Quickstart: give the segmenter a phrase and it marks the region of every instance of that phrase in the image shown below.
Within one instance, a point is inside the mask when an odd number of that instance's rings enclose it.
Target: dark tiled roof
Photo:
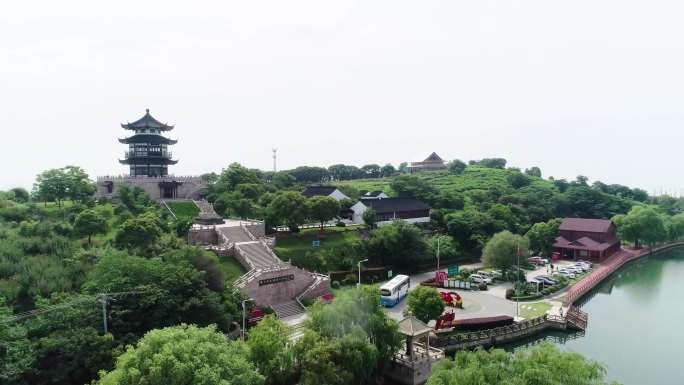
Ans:
[[[565,218],[561,224],[558,230],[571,231],[577,231],[588,232],[603,233],[608,232],[612,223],[610,220],[596,219],[574,218]]]
[[[619,240],[615,238],[611,238],[605,242],[600,243],[588,237],[583,237],[579,239],[574,241],[570,241],[561,236],[557,237],[553,246],[556,248],[561,248],[577,250],[599,251],[603,251],[616,244],[619,244]]]
[[[160,122],[150,115],[149,110],[147,108],[144,116],[136,121],[131,123],[121,124],[123,128],[132,130],[139,129],[149,128],[158,129],[164,131],[172,130],[174,126],[169,125]]]
[[[170,139],[158,134],[137,134],[126,138],[120,139],[119,138],[119,142],[124,144],[135,143],[165,144],[170,145],[176,144],[177,140]]]
[[[443,162],[443,159],[440,157],[434,152],[433,152],[422,162]]]
[[[383,199],[366,200],[362,201],[364,205],[371,208],[378,214],[422,210],[429,210],[430,208],[427,204],[414,198],[381,198]]]
[[[308,186],[306,190],[302,192],[302,195],[308,198],[315,196],[328,196],[332,193],[337,189],[335,186]]]

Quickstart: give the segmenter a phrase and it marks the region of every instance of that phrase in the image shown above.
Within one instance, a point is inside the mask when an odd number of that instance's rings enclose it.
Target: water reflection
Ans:
[[[551,341],[565,350],[578,352],[605,365],[608,369],[608,377],[627,385],[657,384],[662,385],[679,385],[684,383],[684,376],[681,372],[681,348],[684,344],[684,332],[681,328],[684,319],[684,250],[677,250],[636,262],[625,267],[583,298],[578,305],[589,314],[589,324],[586,333],[575,333],[549,332],[528,340],[505,346],[506,350],[512,351],[544,341]]]

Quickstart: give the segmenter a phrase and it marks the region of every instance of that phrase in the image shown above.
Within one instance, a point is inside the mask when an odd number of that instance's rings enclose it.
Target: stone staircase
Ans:
[[[271,306],[277,317],[281,319],[285,319],[301,315],[305,313],[305,309],[302,306],[298,301],[290,301],[286,302],[276,305]]]
[[[262,243],[257,241],[250,241],[252,242],[238,243],[236,245],[236,252],[239,252],[248,262],[252,268],[264,267],[282,263],[280,259]]]
[[[217,230],[225,239],[227,243],[253,242],[253,240],[246,231],[245,229],[240,226],[218,226]]]

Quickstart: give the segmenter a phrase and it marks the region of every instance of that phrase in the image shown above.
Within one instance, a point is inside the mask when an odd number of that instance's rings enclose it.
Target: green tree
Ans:
[[[671,241],[680,240],[684,234],[684,213],[680,213],[671,217],[668,223],[667,229],[668,237]]]
[[[422,286],[420,286],[409,293],[408,300],[408,308],[413,315],[420,320],[427,323],[440,317],[444,311],[445,306],[438,291],[433,288]]]
[[[307,331],[294,348],[295,355],[300,369],[300,379],[299,384],[304,385],[364,385],[370,383],[377,371],[378,353],[377,348],[369,342],[367,335],[356,325],[351,332],[339,338],[326,337],[312,331]]]
[[[107,373],[103,373],[98,384],[103,385],[152,385],[157,384],[180,385],[259,385],[264,383],[264,377],[258,373],[248,360],[249,350],[243,343],[230,341],[212,326],[201,328],[195,326],[181,325],[158,330],[154,330],[146,334],[134,347],[130,347],[117,360],[115,369]]]
[[[277,224],[285,224],[292,229],[297,229],[305,220],[307,216],[307,204],[306,199],[299,193],[291,191],[286,191],[282,192],[279,192],[268,205],[267,210],[268,216],[277,222]]]
[[[159,219],[153,212],[149,212],[130,219],[126,220],[120,227],[115,236],[115,242],[117,247],[139,252],[144,255],[150,255],[156,248],[162,234],[162,231],[158,223]]]
[[[376,211],[371,208],[368,208],[363,212],[362,217],[364,223],[368,229],[372,229],[375,228],[377,220],[377,215]]]
[[[342,292],[331,304],[324,304],[320,302],[315,303],[310,310],[307,324],[308,328],[326,338],[341,338],[347,335],[355,333],[358,327],[363,331],[370,342],[376,347],[378,354],[378,362],[367,362],[367,368],[374,368],[380,363],[388,362],[400,346],[402,339],[398,332],[397,323],[388,317],[380,303],[380,295],[377,288],[363,286]],[[358,370],[365,370],[363,367]]]
[[[634,242],[634,247],[639,247],[641,241],[647,244],[652,245],[660,241],[665,240],[667,236],[667,232],[663,218],[654,208],[646,206],[635,206],[625,215],[617,215],[612,218],[617,227],[618,233],[622,239]]]
[[[66,166],[63,170],[67,185],[67,195],[72,201],[85,202],[91,198],[95,191],[95,187],[90,180],[88,175],[82,168],[75,166]]]
[[[365,173],[367,177],[373,178],[377,178],[381,176],[382,171],[380,166],[376,164],[369,164],[361,167],[361,170]]]
[[[228,331],[233,319],[238,319],[238,306],[241,299],[233,294],[231,290],[219,291],[210,288],[221,289],[208,281],[210,274],[201,271],[192,264],[201,261],[183,260],[188,256],[180,254],[151,259],[132,256],[116,251],[109,251],[100,257],[97,263],[89,273],[84,288],[85,292],[93,294],[107,291],[115,293],[122,292],[130,294],[120,296],[110,303],[110,330],[118,338],[131,340],[152,329],[186,323],[201,325],[217,324],[221,330]]]
[[[86,209],[77,215],[74,224],[74,231],[77,235],[86,236],[88,237],[88,245],[91,245],[91,239],[92,235],[107,233],[108,225],[105,217],[92,209]]]
[[[261,374],[265,376],[267,384],[281,384],[285,385],[294,383],[294,365],[292,352],[289,346],[289,333],[286,326],[281,321],[270,315],[257,324],[258,325],[250,330],[247,343],[250,349],[250,358]]]
[[[339,216],[340,208],[340,203],[334,198],[327,196],[315,196],[308,199],[307,202],[309,217],[319,222],[322,230],[325,222],[333,219]]]
[[[561,351],[552,344],[546,342],[535,346],[518,350],[514,353],[508,353],[501,349],[486,351],[482,349],[458,352],[453,359],[446,359],[433,366],[433,372],[426,385],[464,385],[477,384],[498,385],[521,384],[562,384],[585,385],[605,385],[609,382],[605,379],[606,371],[601,364],[587,359],[578,353]]]
[[[473,160],[469,161],[469,164],[474,165],[483,166],[481,167],[500,169],[505,169],[507,161],[503,158],[484,158],[476,162]]]
[[[482,258],[484,265],[500,268],[507,268],[515,265],[518,254],[522,261],[528,254],[529,243],[526,238],[506,230],[495,234],[487,243],[483,251]]]
[[[555,239],[558,235],[558,231],[561,221],[560,219],[552,219],[546,222],[535,223],[525,235],[529,242],[530,250],[536,253],[542,253],[545,255],[550,255]]]
[[[24,383],[21,379],[22,374],[29,371],[33,364],[35,359],[35,354],[27,337],[27,333],[26,329],[23,325],[14,323],[9,319],[12,315],[11,310],[5,306],[5,302],[4,298],[0,297],[0,383],[11,385],[16,385]]]
[[[402,175],[395,178],[393,178],[390,184],[391,189],[400,197],[411,197],[427,201],[431,201],[433,197],[436,193],[436,189],[425,180],[415,175]]]
[[[530,178],[526,175],[522,173],[518,172],[513,172],[508,175],[507,178],[508,183],[514,188],[517,189],[527,186],[531,184],[531,182]]]
[[[541,178],[542,177],[542,173],[539,167],[534,166],[528,169],[525,169],[525,174],[529,175],[530,176]]]
[[[426,242],[428,254],[431,256],[436,256],[437,254],[438,244],[439,246],[439,253],[440,259],[451,259],[456,258],[459,254],[458,248],[452,237],[445,235],[434,235],[434,236],[427,238]]]
[[[381,168],[381,176],[384,177],[389,177],[395,174],[396,172],[396,170],[394,166],[388,163]]]
[[[62,201],[68,197],[68,181],[64,171],[64,169],[50,169],[43,172],[37,176],[34,186],[34,194],[36,198],[45,202],[56,202],[59,208],[62,206]]]
[[[115,344],[111,334],[101,334],[102,315],[93,296],[78,295],[54,294],[50,299],[40,300],[36,307],[39,312],[58,306],[63,306],[59,311],[48,311],[26,321],[26,326],[36,358],[31,370],[25,373],[24,377],[28,383],[39,385],[67,385],[88,383],[97,376],[98,371],[111,369],[114,360],[113,351]]]
[[[372,231],[370,240],[368,242],[368,249],[369,255],[384,264],[407,268],[411,266],[415,261],[426,255],[426,245],[422,231],[418,227],[401,220],[397,220],[392,223],[381,227]]]
[[[15,187],[17,188],[13,188],[9,191],[14,194],[14,200],[19,203],[26,203],[29,201],[29,197],[30,197],[28,192],[26,189],[19,187]]]
[[[454,159],[447,164],[448,169],[451,174],[458,175],[462,174],[465,170],[467,166],[466,163],[458,159]]]

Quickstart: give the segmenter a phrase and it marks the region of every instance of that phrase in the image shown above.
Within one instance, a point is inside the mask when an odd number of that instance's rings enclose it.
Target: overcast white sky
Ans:
[[[232,162],[270,170],[272,146],[278,148],[279,168],[312,165],[384,163],[417,160],[435,151],[446,159],[460,158],[505,157],[513,167],[540,166],[545,176],[573,178],[577,175],[653,190],[683,191],[681,151],[684,134],[684,51],[682,47],[684,3],[680,1],[591,0],[469,1],[186,1],[19,1],[0,4],[0,190],[18,185],[30,187],[36,174],[45,169],[72,164],[83,166],[91,176],[127,172],[117,161],[126,149],[115,140],[128,134],[118,124],[138,119],[147,107],[160,120],[177,125],[170,135],[180,141],[172,150],[180,162],[171,171],[177,175],[218,171]]]

